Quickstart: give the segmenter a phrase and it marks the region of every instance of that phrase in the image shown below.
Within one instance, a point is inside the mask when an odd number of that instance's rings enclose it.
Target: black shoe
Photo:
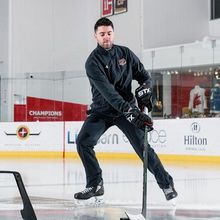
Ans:
[[[165,193],[166,200],[170,200],[176,198],[178,194],[175,189],[173,185],[173,184],[168,187],[170,188],[163,189],[164,195]]]
[[[103,181],[102,181],[96,186],[88,187],[84,190],[80,192],[74,194],[74,198],[80,200],[86,200],[92,198],[90,197],[102,196],[104,194],[104,190]]]

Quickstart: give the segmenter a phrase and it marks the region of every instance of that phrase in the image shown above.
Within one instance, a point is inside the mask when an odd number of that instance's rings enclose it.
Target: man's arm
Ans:
[[[133,79],[138,81],[139,85],[141,85],[145,84],[148,88],[152,88],[152,80],[151,76],[148,71],[145,70],[144,66],[140,61],[138,57],[131,51],[130,52],[130,57],[132,65],[132,67]]]
[[[139,85],[140,85],[135,91],[135,96],[138,102],[138,106],[142,111],[144,107],[147,107],[149,112],[152,111],[153,106],[152,91],[152,80],[151,76],[145,69],[143,65],[140,61],[138,57],[131,51],[130,50],[131,54],[132,66],[133,74],[133,78],[138,81]]]

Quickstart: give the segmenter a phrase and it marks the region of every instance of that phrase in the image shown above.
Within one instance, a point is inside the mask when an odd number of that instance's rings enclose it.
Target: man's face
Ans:
[[[111,48],[113,44],[114,38],[114,31],[111,26],[99,26],[96,32],[95,33],[95,37],[96,39],[98,44],[102,47],[107,50]]]

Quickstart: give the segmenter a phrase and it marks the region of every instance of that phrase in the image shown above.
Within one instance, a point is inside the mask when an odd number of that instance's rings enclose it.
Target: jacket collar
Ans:
[[[106,50],[103,48],[98,44],[97,45],[97,49],[101,54],[106,55],[115,55],[115,46],[114,44],[110,50]]]

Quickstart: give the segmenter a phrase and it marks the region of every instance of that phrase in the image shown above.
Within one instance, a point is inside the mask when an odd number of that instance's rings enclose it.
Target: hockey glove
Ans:
[[[152,91],[151,88],[148,87],[144,84],[140,86],[135,90],[135,96],[138,102],[138,105],[141,110],[143,110],[144,107],[147,107],[148,108],[148,112],[152,111],[153,105],[152,95]]]
[[[129,122],[130,122],[139,128],[143,130],[145,130],[146,125],[148,127],[148,131],[154,130],[153,129],[153,122],[151,118],[147,115],[141,112],[137,107],[132,107],[134,108],[130,108],[125,114],[125,116]]]

